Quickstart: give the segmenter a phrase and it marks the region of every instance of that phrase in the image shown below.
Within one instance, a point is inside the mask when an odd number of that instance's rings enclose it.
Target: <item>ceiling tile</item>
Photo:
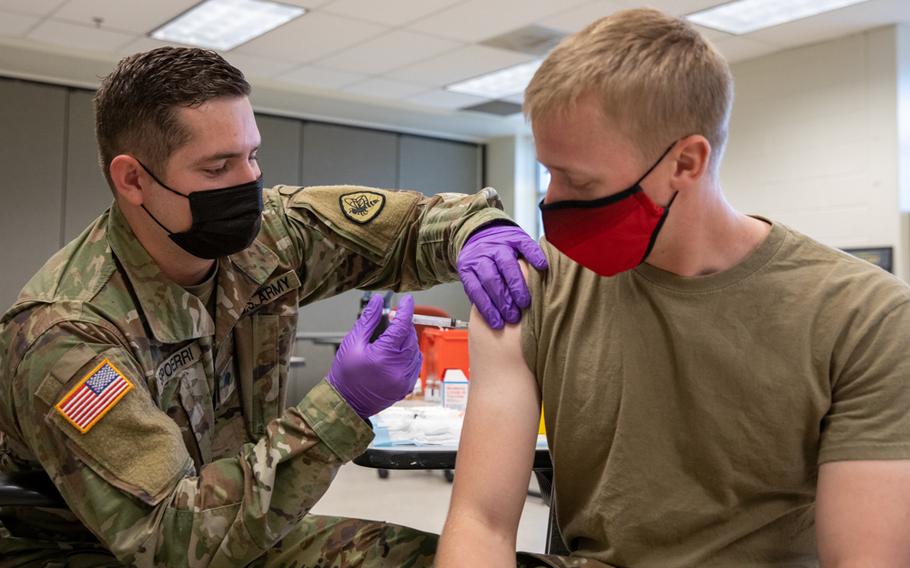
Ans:
[[[358,45],[319,61],[320,66],[355,72],[370,74],[379,74],[427,59],[460,46],[458,42],[403,30],[396,30]]]
[[[654,8],[675,16],[681,16],[689,14],[722,4],[728,3],[732,0],[649,0],[646,2],[630,2],[634,5],[636,4],[642,7],[646,6]]]
[[[504,97],[501,100],[518,104],[523,104],[524,97],[524,93],[518,93]]]
[[[753,32],[746,37],[767,43],[790,47],[815,43],[902,21],[906,22],[910,21],[910,3],[905,0],[873,0]]]
[[[299,63],[270,58],[264,58],[242,54],[235,51],[221,52],[222,56],[230,63],[241,70],[246,77],[272,78],[288,71],[299,65]],[[142,37],[128,44],[118,51],[122,56],[146,51],[167,45],[176,46],[180,45],[154,39],[149,37]]]
[[[463,108],[490,101],[492,99],[447,91],[439,89],[422,93],[422,94],[407,98],[406,102],[423,106],[454,110]]]
[[[406,102],[432,107],[450,109],[456,109],[474,105],[491,100],[491,99],[458,93],[438,89],[422,93],[422,94],[408,98]]]
[[[597,0],[560,13],[543,18],[538,23],[543,26],[571,33],[579,31],[591,23],[603,17],[618,11],[629,8],[628,6],[616,0]]]
[[[54,18],[93,26],[95,17],[103,19],[102,27],[108,29],[141,33],[148,33],[196,4],[199,0],[157,0],[153,2],[131,2],[104,0],[71,0],[54,14]]]
[[[295,5],[310,9],[318,8],[332,1],[330,0],[280,0],[282,3]]]
[[[564,12],[547,17],[539,21],[540,25],[572,33],[579,31],[588,25],[603,17],[631,7],[629,2],[625,0],[596,0]],[[706,27],[694,26],[699,32],[712,41],[733,37],[733,35]]]
[[[239,53],[264,57],[273,57],[300,62],[310,62],[345,48],[355,45],[378,35],[387,30],[384,26],[340,17],[318,12],[309,12],[304,15],[264,35],[236,48]]]
[[[105,53],[117,53],[118,49],[135,40],[137,36],[129,34],[48,19],[44,21],[27,34],[27,38],[37,41],[72,48]]]
[[[471,0],[413,23],[408,27],[415,30],[469,42],[477,42],[531,23],[553,14],[559,13],[582,3],[587,0],[498,0],[494,3],[487,0]]]
[[[49,16],[58,8],[66,2],[66,0],[3,0],[0,3],[4,11],[25,14],[41,16]]]
[[[387,99],[393,99],[397,100],[406,98],[426,91],[426,86],[379,78],[372,78],[365,81],[359,82],[348,86],[343,89],[346,92],[373,97]]]
[[[715,46],[721,53],[729,63],[733,63],[769,54],[783,49],[777,46],[764,43],[745,37],[738,37],[734,36],[723,40],[713,42]]]
[[[137,53],[149,51],[156,48],[166,46],[181,46],[177,44],[162,41],[149,37],[143,36],[127,44],[118,50],[118,54],[125,56]]]
[[[4,12],[0,12],[0,35],[7,36],[19,36],[24,34],[33,26],[41,20],[38,17]]]
[[[463,0],[387,0],[380,2],[373,0],[338,0],[325,7],[325,11],[337,14],[394,26],[401,26],[413,21],[441,10],[454,4],[461,2]]]
[[[736,35],[706,27],[693,24],[693,27],[709,40],[714,43],[727,39],[737,37]]]
[[[435,86],[441,86],[532,60],[533,56],[505,50],[473,45],[451,51],[434,58],[410,66],[395,70],[387,74],[389,77],[410,82]]]
[[[365,79],[363,75],[332,70],[320,68],[312,66],[304,66],[278,76],[279,80],[300,85],[324,89],[336,89],[356,82]]]
[[[280,60],[273,58],[263,58],[230,51],[222,54],[227,61],[242,71],[246,77],[272,78],[287,72],[294,68],[298,63]]]

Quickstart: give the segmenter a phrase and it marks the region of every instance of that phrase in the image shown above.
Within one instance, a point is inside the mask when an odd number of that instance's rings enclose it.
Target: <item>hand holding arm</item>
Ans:
[[[548,263],[538,244],[520,228],[510,223],[494,222],[475,231],[467,240],[458,257],[458,272],[466,293],[488,325],[494,329],[502,329],[504,322],[512,324],[518,323],[521,317],[521,311],[529,306],[531,298],[518,261],[520,254],[537,270],[547,270]]]

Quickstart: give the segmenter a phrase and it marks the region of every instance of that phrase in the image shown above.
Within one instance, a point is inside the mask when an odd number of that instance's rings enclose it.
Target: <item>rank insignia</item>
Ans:
[[[364,224],[368,223],[377,217],[383,208],[385,203],[385,196],[379,193],[368,191],[361,191],[352,193],[345,194],[340,197],[340,204],[343,214],[350,220],[360,224]]]
[[[72,389],[54,406],[58,413],[83,434],[87,433],[106,413],[114,407],[127,392],[133,388],[133,384],[106,358],[81,379],[77,385]]]

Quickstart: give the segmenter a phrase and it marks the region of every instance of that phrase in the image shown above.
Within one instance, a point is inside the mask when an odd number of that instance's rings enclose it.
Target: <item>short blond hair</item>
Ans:
[[[590,94],[600,99],[605,114],[639,150],[644,160],[654,159],[674,141],[689,135],[702,134],[712,146],[711,170],[716,171],[726,140],[733,95],[733,79],[727,62],[701,34],[686,22],[652,9],[634,9],[617,12],[597,21],[564,40],[552,51],[539,68],[525,91],[524,112],[531,122],[567,111],[580,97]]]

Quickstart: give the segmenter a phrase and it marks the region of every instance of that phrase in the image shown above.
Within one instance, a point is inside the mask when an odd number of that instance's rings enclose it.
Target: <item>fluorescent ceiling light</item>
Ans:
[[[155,39],[226,51],[263,34],[305,13],[305,8],[261,0],[206,0],[155,30],[150,35]]]
[[[504,69],[446,86],[445,90],[488,98],[496,99],[522,92],[527,86],[542,61],[537,60]]]
[[[732,34],[744,34],[757,30],[812,16],[862,2],[867,0],[737,0],[685,16],[690,22]]]

